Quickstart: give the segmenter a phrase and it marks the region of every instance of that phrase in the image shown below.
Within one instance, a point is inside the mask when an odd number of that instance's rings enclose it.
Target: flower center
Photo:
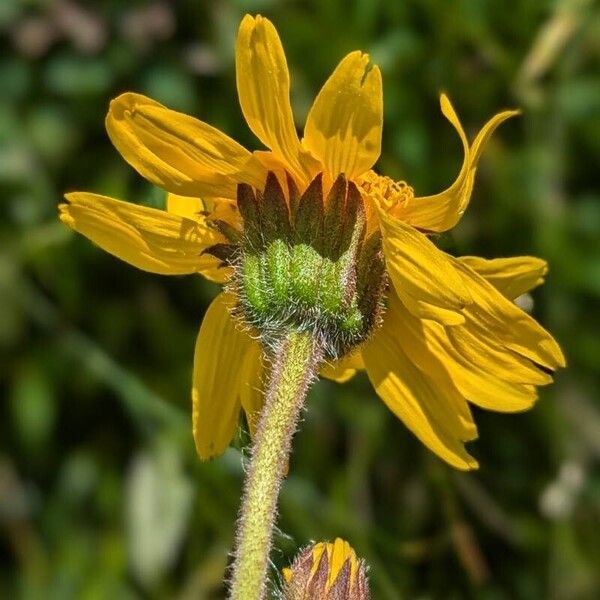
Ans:
[[[357,183],[365,198],[370,200],[388,212],[393,212],[404,207],[414,196],[413,188],[403,181],[395,181],[389,177],[379,175],[371,170],[360,177]],[[374,207],[371,206],[366,208],[372,212]]]
[[[264,191],[256,190],[245,184],[238,185],[237,205],[243,221],[242,233],[221,221],[213,221],[230,242],[214,246],[207,251],[234,267],[234,275],[229,285],[239,301],[237,312],[240,318],[259,332],[267,346],[274,347],[280,337],[291,330],[311,332],[319,341],[327,359],[340,358],[366,339],[377,321],[386,277],[379,231],[366,236],[366,219],[363,199],[357,186],[340,175],[324,199],[321,173],[316,177],[301,195],[289,178],[287,195],[274,173],[269,173]]]

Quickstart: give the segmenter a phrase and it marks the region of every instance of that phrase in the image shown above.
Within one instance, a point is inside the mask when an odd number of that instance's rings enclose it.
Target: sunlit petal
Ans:
[[[221,293],[210,305],[203,319],[195,346],[192,393],[193,415],[193,433],[198,455],[203,459],[209,459],[222,454],[231,441],[237,429],[242,401],[249,407],[248,395],[254,394],[253,389],[260,387],[260,372],[249,373],[248,356],[255,357],[257,343],[231,318],[230,311],[235,301],[229,294]]]
[[[387,269],[399,297],[417,317],[434,319],[449,325],[464,323],[462,311],[472,300],[468,289],[448,256],[437,248],[427,237],[409,225],[380,210],[379,217],[383,240],[383,247]]]
[[[455,111],[446,95],[442,94],[440,102],[442,112],[454,127],[459,135],[463,146],[464,156],[462,166],[456,179],[451,186],[442,192],[434,195],[413,198],[409,203],[398,209],[397,215],[407,222],[420,229],[438,232],[445,231],[455,226],[464,213],[469,203],[473,187],[477,165],[483,148],[497,127],[510,117],[518,115],[519,111],[512,110],[499,113],[490,119],[483,127],[470,146],[465,133]]]
[[[365,367],[360,351],[354,351],[343,358],[336,361],[328,362],[323,365],[320,370],[320,376],[334,381],[338,383],[344,383],[351,379],[356,374],[358,370],[363,370]]]
[[[386,404],[425,445],[443,459],[457,468],[465,470],[477,468],[478,464],[468,453],[464,447],[464,442],[476,438],[476,429],[464,400],[453,386],[449,385],[443,388],[414,365],[407,355],[410,350],[398,334],[398,314],[393,309],[386,313],[383,325],[362,350],[367,373],[377,393]]]
[[[192,273],[200,273],[212,279],[224,280],[228,274],[227,269],[217,269],[218,259],[202,253],[205,249],[221,240],[221,236],[201,219],[191,220],[157,209],[141,206],[92,193],[74,192],[65,195],[67,202],[59,206],[61,220],[70,227],[82,234],[106,251],[137,268],[154,273],[174,275]]]
[[[251,130],[267,147],[282,158],[291,173],[299,180],[307,181],[310,174],[306,170],[305,159],[310,159],[302,149],[295,126],[290,101],[290,85],[288,68],[282,44],[275,28],[269,20],[259,15],[255,17],[246,14],[240,25],[236,46],[236,76],[239,99],[243,114]]]
[[[456,346],[443,325],[430,320],[422,320],[415,317],[392,295],[389,308],[399,314],[396,322],[397,334],[403,341],[410,359],[422,372],[436,381],[440,387],[454,386],[464,398],[484,408],[501,412],[515,412],[525,410],[531,407],[537,398],[534,384],[548,383],[536,375],[543,373],[530,364],[529,369],[525,368],[519,357],[509,350],[505,351],[505,362],[512,366],[509,379],[504,378],[496,363],[490,366],[488,353],[482,352],[475,357],[467,355]],[[455,333],[460,327],[455,327],[450,330]]]
[[[190,116],[168,109],[157,102],[140,94],[126,93],[112,100],[106,119],[106,127],[112,142],[127,162],[149,181],[171,192],[186,196],[235,198],[237,183],[244,182],[259,186],[263,184],[266,176],[264,169],[251,153],[219,130]]]
[[[264,360],[262,349],[258,341],[251,339],[251,344],[246,353],[240,374],[240,399],[241,405],[245,413],[250,435],[254,437],[264,402],[264,387],[265,383]]]
[[[527,359],[550,370],[565,366],[565,359],[559,346],[552,336],[530,316],[505,297],[490,283],[465,264],[455,259],[454,263],[468,286],[474,301],[465,311],[469,325],[468,332],[476,337],[496,339],[505,347]]]
[[[378,67],[370,64],[368,55],[356,51],[346,56],[340,63],[322,88],[307,117],[303,145],[321,160],[333,179],[342,172],[349,178],[357,177],[370,169],[380,156],[383,115],[383,101],[381,73]]]
[[[539,258],[528,256],[523,256],[506,258],[486,259],[474,256],[464,256],[457,259],[483,277],[507,298],[512,300],[544,283],[544,278],[548,271],[547,262]]]

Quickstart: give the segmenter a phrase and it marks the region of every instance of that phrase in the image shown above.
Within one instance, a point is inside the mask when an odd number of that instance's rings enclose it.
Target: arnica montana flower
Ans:
[[[344,540],[338,538],[332,543],[320,542],[309,546],[300,552],[290,567],[283,570],[284,584],[282,594],[283,600],[368,600],[370,596],[367,579],[365,562],[357,557],[352,547]]]
[[[69,193],[60,208],[62,221],[110,253],[145,271],[173,275],[199,273],[214,281],[226,283],[226,290],[209,306],[196,341],[193,381],[193,428],[198,454],[206,459],[224,452],[237,430],[241,408],[245,411],[252,434],[262,402],[263,366],[281,327],[313,332],[323,349],[321,375],[342,382],[363,368],[381,399],[427,447],[458,469],[478,467],[463,445],[478,435],[468,403],[495,411],[514,412],[529,409],[537,399],[536,387],[551,382],[551,372],[565,364],[561,350],[550,334],[512,301],[544,281],[546,262],[531,256],[490,260],[473,257],[453,258],[436,247],[429,236],[455,227],[468,206],[481,153],[495,128],[516,112],[504,111],[491,118],[470,143],[447,96],[441,95],[441,111],[459,135],[465,155],[457,178],[443,193],[417,197],[411,187],[371,170],[380,155],[383,107],[381,73],[365,54],[357,51],[346,55],[323,86],[307,116],[303,137],[299,139],[290,106],[289,74],[281,42],[273,25],[266,18],[246,16],[240,25],[236,50],[237,89],[247,124],[268,150],[250,152],[220,131],[192,117],[175,112],[142,95],[127,92],[111,102],[106,122],[109,137],[122,155],[142,176],[169,193],[164,212],[85,192]]]

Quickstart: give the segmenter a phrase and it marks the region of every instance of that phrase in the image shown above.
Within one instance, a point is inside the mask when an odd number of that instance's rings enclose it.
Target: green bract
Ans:
[[[213,221],[231,243],[210,247],[208,251],[236,269],[231,285],[239,301],[239,316],[258,331],[268,344],[290,330],[312,332],[320,342],[327,358],[338,358],[366,339],[379,314],[385,273],[379,232],[365,236],[366,222],[362,198],[356,185],[340,174],[324,199],[322,175],[318,174],[301,196],[289,177],[287,182],[288,198],[276,176],[270,172],[263,193],[245,184],[238,185],[237,202],[243,222],[243,236],[222,221]]]

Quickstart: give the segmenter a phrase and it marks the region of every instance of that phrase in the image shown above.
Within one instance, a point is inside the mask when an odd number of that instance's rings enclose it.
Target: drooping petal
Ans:
[[[379,209],[379,220],[383,238],[383,247],[387,269],[399,297],[416,317],[433,319],[449,325],[456,325],[464,322],[462,311],[472,300],[468,289],[448,256],[437,248],[427,237],[409,225]]]
[[[193,433],[197,451],[200,457],[205,460],[218,456],[227,448],[237,429],[242,400],[248,404],[248,395],[253,393],[253,386],[260,387],[260,372],[249,373],[248,355],[255,357],[257,343],[245,332],[240,329],[229,313],[235,301],[231,295],[222,292],[210,305],[202,322],[195,346],[192,394]]]
[[[264,183],[266,172],[252,154],[232,139],[217,129],[192,117],[169,109],[155,101],[140,94],[125,93],[112,101],[106,119],[106,126],[110,139],[126,161],[144,177],[154,184],[174,193],[186,196],[235,198],[237,183],[243,182],[258,186]]]
[[[457,259],[483,277],[508,299],[512,300],[544,283],[544,278],[548,271],[547,262],[539,258],[528,256],[523,256],[506,258],[486,259],[474,256],[464,256]]]
[[[372,167],[380,155],[383,117],[383,99],[381,74],[379,68],[370,64],[368,55],[355,51],[346,56],[336,68],[319,93],[307,117],[303,141],[303,145],[321,160],[333,179],[343,172],[349,179],[360,176]]]
[[[167,204],[166,208],[169,213],[196,220],[204,221],[208,219],[225,221],[239,230],[242,228],[241,217],[238,210],[236,202],[228,199],[220,198],[208,198],[202,199],[178,195],[170,193],[167,196]]]
[[[552,383],[552,376],[541,368],[534,362],[513,349],[492,330],[486,332],[478,321],[468,314],[464,325],[456,328],[446,328],[446,334],[454,347],[468,362],[484,368],[489,374],[511,383],[540,386]]]
[[[443,388],[426,374],[416,367],[406,354],[410,351],[398,334],[398,317],[393,311],[386,313],[383,325],[365,345],[362,351],[368,375],[377,393],[386,404],[425,445],[443,459],[457,468],[465,470],[477,468],[478,464],[466,451],[463,443],[476,438],[476,429],[464,400],[453,386],[447,386]]]
[[[500,412],[516,412],[525,410],[531,407],[538,397],[534,385],[549,382],[537,377],[543,373],[531,364],[523,366],[523,361],[508,349],[504,360],[510,364],[508,381],[502,374],[496,363],[490,366],[486,352],[475,353],[467,355],[456,347],[443,325],[430,320],[422,320],[415,317],[405,308],[392,292],[386,317],[391,313],[397,328],[396,335],[402,340],[411,361],[424,373],[430,376],[441,387],[454,386],[464,398],[483,408]],[[452,327],[453,333],[463,327]]]
[[[517,115],[519,111],[512,110],[499,113],[490,119],[483,127],[470,146],[458,117],[446,95],[442,94],[440,102],[442,112],[454,127],[459,135],[463,146],[464,156],[462,166],[456,179],[451,186],[442,192],[434,195],[413,198],[405,207],[399,207],[397,215],[407,222],[420,229],[437,232],[445,231],[455,226],[465,212],[471,196],[477,165],[483,149],[485,145],[497,127],[508,118]]]
[[[355,375],[358,370],[363,370],[365,367],[360,351],[356,351],[336,361],[325,363],[320,370],[320,376],[334,381],[338,383],[344,383],[350,380]]]
[[[173,275],[193,273],[200,273],[212,279],[223,281],[228,275],[227,269],[217,269],[218,261],[213,257],[202,253],[208,247],[221,241],[220,235],[200,218],[196,220],[187,219],[165,211],[137,205],[96,194],[81,192],[65,194],[67,202],[59,206],[61,220],[70,227],[85,236],[106,251],[137,268],[154,273]]]
[[[475,337],[496,339],[506,348],[550,370],[565,366],[565,359],[559,346],[552,336],[530,316],[505,297],[490,283],[465,264],[455,259],[454,264],[468,286],[474,301],[465,311],[468,327],[465,331]]]
[[[250,128],[262,143],[283,159],[292,174],[299,179],[308,182],[303,161],[304,152],[299,141],[294,122],[290,101],[290,84],[288,68],[282,44],[275,28],[269,20],[259,15],[255,17],[247,14],[241,22],[236,43],[236,80],[241,109]]]
[[[250,435],[254,437],[264,402],[264,362],[263,353],[258,342],[251,339],[252,344],[247,351],[240,375],[240,399],[241,405],[245,413]]]

